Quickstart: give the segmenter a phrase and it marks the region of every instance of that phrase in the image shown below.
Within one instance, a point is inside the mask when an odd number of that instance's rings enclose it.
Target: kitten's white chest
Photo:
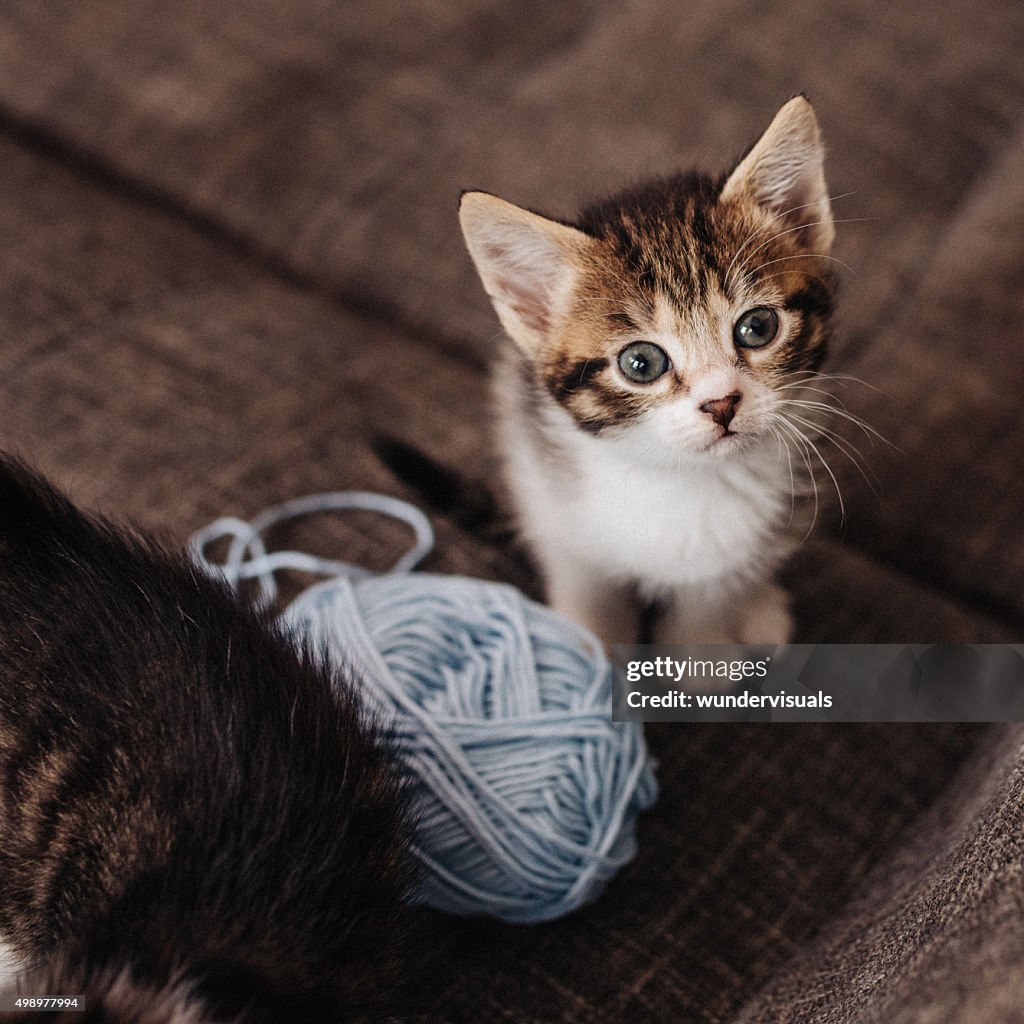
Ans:
[[[650,594],[692,585],[726,584],[758,578],[773,570],[780,554],[778,536],[788,506],[772,454],[685,465],[679,468],[656,468],[623,460],[620,452],[602,453],[599,443],[580,451],[571,470],[560,474],[553,465],[537,472],[538,465],[519,473],[518,487],[526,527],[534,542],[552,554],[570,555],[612,579],[633,581]]]

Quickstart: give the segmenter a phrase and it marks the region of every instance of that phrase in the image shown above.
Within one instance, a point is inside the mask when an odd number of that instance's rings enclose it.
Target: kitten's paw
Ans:
[[[733,645],[743,642],[741,638],[729,631],[720,624],[710,625],[695,625],[691,622],[681,622],[677,620],[662,620],[656,624],[653,637],[654,643],[668,645],[689,645],[693,644],[710,645]]]
[[[793,631],[793,620],[789,608],[788,596],[782,588],[776,585],[770,585],[763,589],[749,607],[741,625],[740,634],[741,642],[749,644],[762,644],[785,645],[790,642]]]

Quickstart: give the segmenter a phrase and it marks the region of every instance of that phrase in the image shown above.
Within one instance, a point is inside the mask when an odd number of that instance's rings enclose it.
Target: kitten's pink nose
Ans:
[[[736,408],[742,397],[739,392],[734,392],[722,398],[706,401],[699,406],[699,410],[709,415],[715,423],[727,429],[734,417]]]

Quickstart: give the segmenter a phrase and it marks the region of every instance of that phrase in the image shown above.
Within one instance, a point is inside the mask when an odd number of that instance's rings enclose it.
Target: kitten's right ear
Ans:
[[[513,341],[528,353],[535,354],[548,337],[552,328],[568,310],[571,293],[581,259],[593,240],[580,231],[520,208],[495,196],[482,192],[465,192],[461,198],[459,215],[464,238],[479,275],[503,326]]]
[[[787,230],[794,231],[809,249],[828,255],[834,238],[834,228],[823,167],[824,149],[816,117],[809,101],[799,94],[784,105],[761,137],[726,180],[720,196],[726,200],[745,195],[771,212]]]

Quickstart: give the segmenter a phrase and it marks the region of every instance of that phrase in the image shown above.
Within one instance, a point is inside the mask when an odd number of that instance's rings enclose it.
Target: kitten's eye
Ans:
[[[766,346],[776,337],[779,327],[778,317],[774,310],[768,307],[756,307],[746,312],[737,320],[733,332],[733,338],[736,345],[742,348],[760,348]]]
[[[618,356],[618,365],[622,372],[628,379],[641,384],[649,384],[659,378],[669,369],[671,364],[665,351],[655,344],[647,342],[636,342],[626,347]]]

